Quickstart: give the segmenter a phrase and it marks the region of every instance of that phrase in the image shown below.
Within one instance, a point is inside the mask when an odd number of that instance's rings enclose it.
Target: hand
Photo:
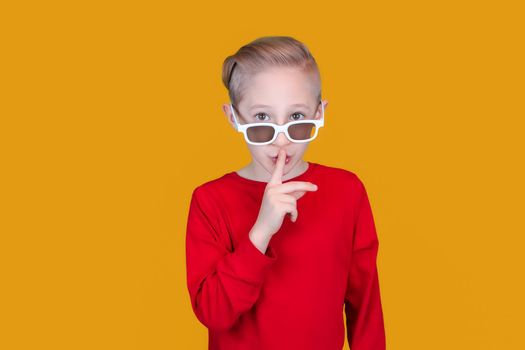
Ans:
[[[317,191],[317,186],[313,183],[301,181],[291,181],[284,184],[282,182],[283,169],[285,164],[286,154],[284,150],[280,150],[271,178],[265,189],[259,214],[254,227],[256,231],[263,232],[265,235],[272,236],[279,230],[282,225],[285,214],[290,214],[293,223],[297,220],[298,214],[296,205],[298,199],[302,197],[307,191]]]

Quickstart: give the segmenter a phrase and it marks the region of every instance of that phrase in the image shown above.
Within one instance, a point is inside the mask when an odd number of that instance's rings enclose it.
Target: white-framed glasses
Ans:
[[[300,143],[310,142],[317,137],[318,131],[324,124],[324,106],[320,100],[322,111],[322,115],[321,119],[313,119],[292,121],[282,125],[271,123],[264,123],[266,122],[256,123],[240,124],[238,123],[232,103],[230,101],[230,106],[234,118],[236,131],[243,133],[247,143],[254,145],[265,145],[273,143],[280,132],[284,132],[286,136],[291,142]]]

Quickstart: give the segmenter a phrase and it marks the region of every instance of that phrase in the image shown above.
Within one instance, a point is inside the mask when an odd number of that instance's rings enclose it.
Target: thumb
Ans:
[[[291,213],[289,213],[290,217],[290,220],[295,223],[297,220],[298,215],[298,211],[296,210],[295,210]]]

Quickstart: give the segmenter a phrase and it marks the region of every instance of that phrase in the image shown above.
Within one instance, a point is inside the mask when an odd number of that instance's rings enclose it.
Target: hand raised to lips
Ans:
[[[282,225],[285,215],[290,214],[292,222],[296,221],[298,216],[297,207],[297,200],[301,198],[307,191],[317,191],[317,186],[311,182],[299,181],[290,181],[283,184],[282,181],[283,171],[285,163],[286,153],[284,150],[280,150],[277,161],[273,170],[271,178],[267,184],[264,193],[261,206],[257,220],[255,224],[256,231],[271,236],[279,230]]]
[[[285,160],[286,165],[290,160],[293,157],[290,155],[286,155]],[[278,156],[274,156],[276,157],[271,157],[271,158],[275,165],[276,161],[277,163],[278,157]],[[279,152],[281,152],[280,150]]]

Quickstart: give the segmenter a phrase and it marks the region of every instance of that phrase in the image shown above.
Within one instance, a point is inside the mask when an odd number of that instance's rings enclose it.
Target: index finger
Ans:
[[[282,176],[286,158],[286,153],[284,150],[280,150],[278,154],[278,157],[270,180],[269,183],[274,184],[282,184]]]

